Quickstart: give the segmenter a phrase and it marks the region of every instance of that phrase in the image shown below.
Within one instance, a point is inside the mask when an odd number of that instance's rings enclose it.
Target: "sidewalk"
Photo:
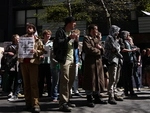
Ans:
[[[93,108],[90,108],[86,106],[86,98],[79,98],[76,96],[74,96],[71,98],[72,102],[76,104],[76,108],[73,108],[72,113],[150,113],[150,89],[145,87],[141,89],[141,92],[136,92],[138,96],[137,98],[127,98],[122,102],[118,102],[118,104],[117,105],[113,105],[107,104],[106,105],[96,104],[97,105]],[[7,96],[4,96],[0,95],[0,113],[30,113],[22,110],[23,109],[25,104],[24,99],[25,98],[21,98],[16,102],[11,102],[7,101]],[[39,113],[65,113],[58,110],[58,102],[50,102],[50,98],[46,97],[44,97],[40,99],[41,112]],[[84,90],[83,90],[80,92],[84,95],[85,95]],[[103,98],[104,100],[108,100],[108,98]],[[120,93],[122,93],[121,91]]]

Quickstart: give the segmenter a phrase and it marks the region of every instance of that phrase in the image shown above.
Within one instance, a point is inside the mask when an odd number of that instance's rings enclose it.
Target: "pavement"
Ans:
[[[143,87],[145,88],[141,88],[141,92],[134,91],[139,96],[135,98],[125,97],[124,100],[125,101],[117,102],[117,105],[113,105],[107,104],[106,105],[96,104],[94,108],[90,108],[86,106],[87,102],[86,101],[85,94],[84,90],[81,89],[80,91],[84,97],[80,98],[81,97],[74,96],[71,98],[72,102],[76,104],[76,106],[77,107],[73,108],[72,113],[150,113],[150,89],[147,87]],[[23,109],[25,105],[24,98],[19,98],[17,101],[13,102],[9,102],[7,99],[7,95],[2,95],[2,91],[0,94],[0,113],[29,113],[31,112],[23,111]],[[39,113],[65,113],[58,110],[58,102],[53,102],[49,100],[51,99],[45,96],[40,99],[41,112]],[[104,100],[108,100],[108,98],[106,97],[102,99]],[[118,92],[121,94],[122,93],[122,89]]]

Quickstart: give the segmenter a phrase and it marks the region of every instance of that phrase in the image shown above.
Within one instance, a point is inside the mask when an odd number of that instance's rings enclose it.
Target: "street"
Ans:
[[[94,108],[90,108],[86,106],[86,98],[80,98],[76,96],[74,96],[71,98],[72,102],[76,104],[76,106],[77,107],[73,108],[72,113],[150,113],[150,89],[147,87],[143,87],[145,88],[141,88],[141,92],[134,92],[139,96],[135,98],[131,98],[127,97],[122,102],[118,102],[117,105],[113,105],[107,104],[106,105],[96,104]],[[30,113],[26,111],[23,111],[23,109],[25,105],[24,98],[20,98],[15,102],[11,102],[7,101],[7,96],[4,96],[0,95],[0,113]],[[50,102],[50,98],[46,97],[42,97],[40,100],[41,112],[39,113],[64,113],[60,111],[58,109],[58,102]],[[85,97],[85,94],[83,90],[81,92]],[[109,98],[104,98],[102,99],[106,100]],[[119,92],[120,94],[123,92]]]

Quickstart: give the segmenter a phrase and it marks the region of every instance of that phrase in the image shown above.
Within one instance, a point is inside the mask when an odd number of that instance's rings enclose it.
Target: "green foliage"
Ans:
[[[45,8],[46,12],[47,20],[48,22],[52,21],[56,22],[54,21],[62,21],[63,19],[64,18],[68,16],[68,9],[62,5],[56,5],[54,6],[50,6]]]
[[[112,19],[115,20],[130,19],[130,11],[132,10],[136,10],[139,6],[140,8],[138,9],[144,9],[142,10],[150,11],[150,0],[85,0],[87,2],[83,2],[84,0],[70,0],[71,7],[71,11],[72,15],[73,16],[78,20],[86,20],[87,22],[91,22],[93,18],[97,20],[98,19],[106,19],[107,14],[104,11],[104,9],[102,5],[102,1],[105,4],[109,14],[110,14]],[[69,15],[68,0],[65,1],[67,2],[61,3],[57,3],[57,5],[52,5],[44,7],[44,13],[43,13],[37,16],[41,19],[48,22],[55,21],[61,21],[66,17]],[[56,2],[58,0],[52,0]]]

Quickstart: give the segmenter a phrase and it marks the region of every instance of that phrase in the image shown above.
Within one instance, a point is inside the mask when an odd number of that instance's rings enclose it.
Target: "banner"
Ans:
[[[34,48],[34,46],[35,42],[33,37],[21,37],[19,38],[18,49],[18,58],[33,58],[33,53],[31,53],[31,50],[35,49]]]

